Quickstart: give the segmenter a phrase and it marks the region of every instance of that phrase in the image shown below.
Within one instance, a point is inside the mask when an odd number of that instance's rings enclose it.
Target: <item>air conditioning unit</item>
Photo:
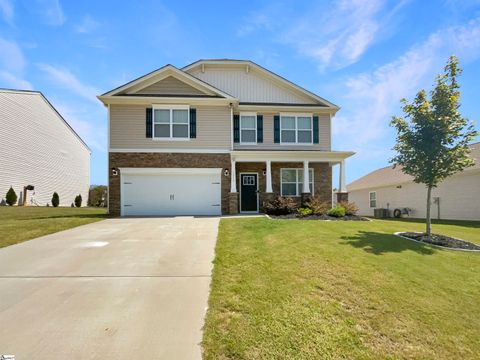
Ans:
[[[389,210],[384,208],[376,208],[378,209],[374,209],[374,217],[377,218],[388,218],[389,216]]]

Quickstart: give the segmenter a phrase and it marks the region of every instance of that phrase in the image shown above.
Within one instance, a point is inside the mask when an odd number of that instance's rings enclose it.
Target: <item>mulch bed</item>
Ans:
[[[273,219],[279,219],[302,220],[320,220],[343,221],[370,221],[369,219],[364,217],[353,215],[354,216],[334,217],[326,215],[312,215],[304,217],[301,217],[297,214],[289,214],[287,215],[268,215]]]
[[[425,233],[409,232],[401,232],[395,234],[401,236],[420,242],[430,244],[446,248],[452,249],[467,250],[480,251],[480,246],[467,241],[458,239],[443,235],[437,234],[432,234],[429,240]]]

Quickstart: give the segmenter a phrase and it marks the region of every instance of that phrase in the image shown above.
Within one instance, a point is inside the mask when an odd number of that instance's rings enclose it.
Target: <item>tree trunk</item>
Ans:
[[[431,196],[432,186],[429,185],[427,188],[427,200],[426,219],[426,233],[429,240],[431,236]]]

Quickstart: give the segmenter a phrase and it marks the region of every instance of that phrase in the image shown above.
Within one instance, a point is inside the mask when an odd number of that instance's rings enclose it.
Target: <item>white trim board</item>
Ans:
[[[109,152],[114,153],[204,153],[225,154],[229,154],[231,150],[227,149],[195,149],[181,148],[177,149],[171,148],[166,149],[162,148],[144,148],[146,149],[138,148],[133,149],[125,148],[120,148],[116,149],[109,149]]]
[[[208,174],[221,174],[223,168],[119,168],[121,174],[127,174],[125,175],[135,174],[139,175],[142,174],[148,175],[159,174],[157,175],[166,174],[170,175],[173,174],[183,174],[187,175]]]

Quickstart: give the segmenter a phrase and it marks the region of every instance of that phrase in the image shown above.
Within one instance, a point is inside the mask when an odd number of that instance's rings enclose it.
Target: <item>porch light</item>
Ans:
[[[230,176],[228,175],[230,174],[228,169],[225,169],[224,172],[224,176],[226,177]]]
[[[113,176],[117,176],[118,174],[118,170],[116,168],[112,168],[112,174]]]

